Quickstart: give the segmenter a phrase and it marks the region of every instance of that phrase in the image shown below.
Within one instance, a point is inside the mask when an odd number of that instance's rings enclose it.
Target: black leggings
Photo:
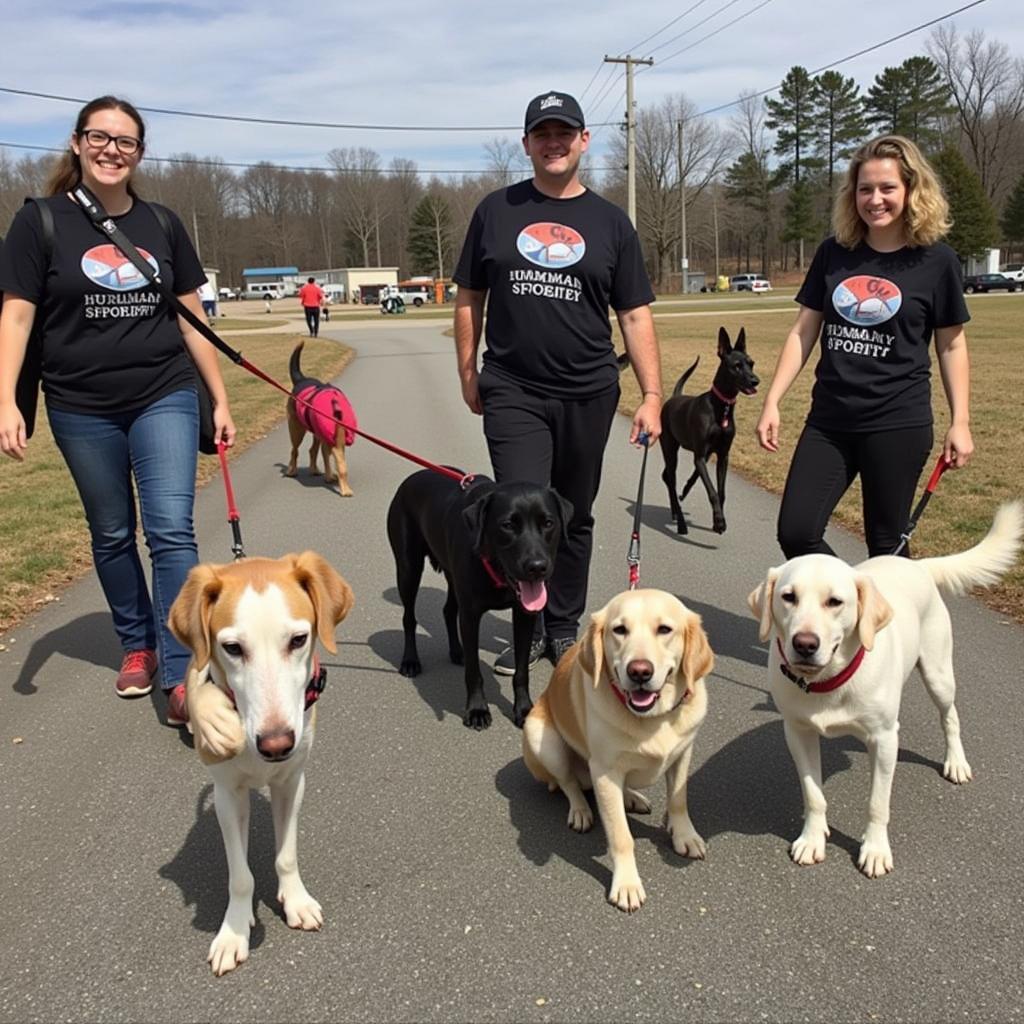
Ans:
[[[307,326],[311,336],[315,338],[318,334],[320,311],[319,307],[312,307],[306,306],[304,309]]]
[[[933,444],[932,425],[870,433],[826,431],[808,424],[800,437],[787,478],[777,525],[777,539],[787,559],[809,553],[833,554],[823,535],[833,510],[858,474],[861,478],[865,535],[870,557],[893,552],[908,521],[918,481]],[[909,544],[902,554],[909,557]]]
[[[484,370],[479,378],[479,392],[483,407],[484,430],[496,482],[524,481],[552,487],[573,504],[573,515],[568,527],[568,541],[560,543],[553,575],[548,585],[549,599],[543,615],[543,626],[550,637],[575,637],[586,603],[594,521],[591,509],[599,488],[604,451],[618,403],[619,388],[591,398],[572,400],[543,397]]]

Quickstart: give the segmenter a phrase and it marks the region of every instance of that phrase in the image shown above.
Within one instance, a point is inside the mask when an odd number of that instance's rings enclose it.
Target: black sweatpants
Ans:
[[[548,601],[543,616],[544,631],[551,637],[575,637],[586,603],[594,519],[590,512],[599,488],[604,452],[619,399],[619,387],[598,396],[577,400],[549,398],[527,390],[484,369],[479,379],[479,391],[483,409],[484,430],[496,482],[524,481],[552,487],[573,504],[574,513],[568,528],[568,541],[562,540],[548,589]]]
[[[778,520],[777,538],[787,559],[809,553],[834,554],[823,536],[833,510],[858,474],[861,478],[865,535],[870,557],[892,553],[907,525],[918,481],[933,444],[932,425],[868,433],[825,431],[807,424],[800,438],[789,469]],[[902,553],[909,557],[909,545]]]
[[[320,312],[320,307],[315,307],[305,306],[304,309],[307,326],[311,337],[317,337],[319,324]]]

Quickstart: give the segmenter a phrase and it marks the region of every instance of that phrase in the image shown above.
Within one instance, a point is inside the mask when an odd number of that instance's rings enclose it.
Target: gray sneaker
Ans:
[[[576,642],[576,637],[551,637],[548,646],[546,653],[552,664],[557,665],[562,657]]]
[[[515,656],[514,645],[510,644],[499,654],[494,663],[493,670],[497,675],[511,676],[515,674]],[[545,636],[538,638],[534,638],[530,647],[528,666],[531,667],[547,653],[549,639]]]

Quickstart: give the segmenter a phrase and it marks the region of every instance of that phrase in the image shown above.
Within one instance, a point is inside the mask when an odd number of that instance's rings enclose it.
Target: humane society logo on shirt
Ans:
[[[573,228],[553,222],[538,222],[527,226],[520,231],[516,241],[516,248],[521,255],[541,270],[510,270],[512,294],[579,301],[582,283],[576,276],[561,271],[578,263],[586,252],[586,243],[582,235]]]
[[[825,340],[829,348],[850,354],[886,358],[895,340],[895,335],[874,328],[892,319],[898,312],[902,304],[902,293],[898,286],[887,279],[869,275],[859,275],[844,279],[833,291],[832,304],[837,313],[851,326],[828,322],[825,327]]]
[[[91,248],[83,254],[80,265],[83,273],[90,282],[103,288],[106,292],[86,293],[83,297],[86,319],[94,319],[152,316],[161,298],[160,294],[154,291],[142,292],[138,291],[147,281],[138,269],[113,244],[101,244]],[[159,272],[158,264],[152,255],[144,249],[139,250],[155,272]]]

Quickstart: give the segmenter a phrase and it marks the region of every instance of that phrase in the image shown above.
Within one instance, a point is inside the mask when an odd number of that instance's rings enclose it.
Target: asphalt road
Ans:
[[[952,601],[964,739],[976,781],[958,789],[941,779],[942,740],[935,711],[916,677],[906,687],[891,831],[897,870],[870,882],[854,866],[869,784],[866,752],[853,739],[826,742],[823,756],[832,835],[825,864],[799,869],[788,860],[787,843],[800,830],[799,786],[765,684],[766,653],[744,601],[767,567],[781,560],[773,535],[777,500],[732,478],[724,537],[710,533],[710,508],[696,491],[686,504],[695,527],[685,540],[670,532],[657,452],[651,454],[644,510],[642,584],[670,590],[703,615],[718,661],[709,683],[710,713],[697,741],[690,786],[692,820],[710,844],[706,862],[683,862],[659,826],[665,795],[657,788],[651,817],[630,816],[648,904],[630,917],[604,902],[611,873],[603,831],[578,836],[565,826],[566,801],[533,781],[523,766],[508,682],[486,675],[496,723],[483,734],[462,727],[462,671],[446,662],[441,576],[427,572],[419,603],[425,673],[413,682],[397,675],[401,623],[384,523],[385,506],[412,465],[360,439],[348,455],[355,497],[344,500],[315,479],[282,477],[288,442],[280,428],[236,461],[233,478],[248,553],[274,555],[310,547],[323,553],[352,584],[358,605],[339,630],[307,780],[300,839],[302,877],[327,914],[322,933],[291,932],[276,909],[270,808],[265,794],[254,795],[250,856],[256,878],[257,920],[249,963],[222,979],[212,978],[204,958],[226,904],[226,868],[207,775],[180,733],[162,726],[163,699],[117,700],[112,683],[120,656],[95,578],[85,578],[21,627],[0,657],[0,871],[3,923],[0,945],[0,1021],[1013,1021],[1022,1016],[1021,932],[1024,819],[1020,768],[1024,632],[971,600]],[[360,352],[341,380],[365,429],[436,460],[488,471],[479,425],[460,402],[450,341],[437,325],[392,321],[330,328]],[[623,417],[613,428],[599,503],[590,603],[594,609],[627,584],[626,554],[640,465]],[[223,490],[217,480],[198,496],[197,523],[203,559],[231,559]],[[509,632],[506,614],[483,622],[484,662],[489,663]],[[834,543],[845,557],[861,558],[860,542],[840,533]],[[755,404],[739,406],[740,429],[752,428]],[[545,662],[533,671],[535,696],[551,673]]]

